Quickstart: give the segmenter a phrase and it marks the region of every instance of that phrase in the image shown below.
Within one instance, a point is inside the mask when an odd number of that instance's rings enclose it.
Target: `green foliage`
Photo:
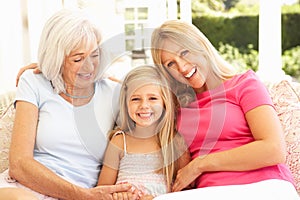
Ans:
[[[234,66],[237,70],[241,72],[251,69],[255,71],[257,71],[258,67],[258,54],[257,50],[254,50],[252,45],[248,45],[248,47],[242,51],[241,51],[237,48],[228,44],[219,43],[219,49],[218,49],[223,58]]]
[[[220,42],[228,44],[235,46],[239,48],[246,48],[249,44],[253,45],[253,49],[258,49],[258,16],[239,16],[232,18],[226,17],[222,17],[204,16],[202,17],[197,17],[193,18],[193,24],[199,28],[208,38],[217,49],[219,46]]]
[[[283,5],[281,10],[282,14],[293,13],[300,13],[300,2],[297,4],[287,5]]]
[[[192,0],[192,10],[193,24],[199,28],[219,51],[223,57],[240,71],[244,71],[250,69],[257,71],[258,67],[258,30],[259,8],[259,0],[241,0],[237,1],[233,0]],[[300,25],[300,0],[299,3],[291,5],[282,5],[282,49],[283,53],[282,58],[282,67],[285,73],[300,81],[300,33],[299,29]]]
[[[286,74],[290,75],[299,81],[300,81],[300,46],[298,46],[293,48],[292,48],[289,50],[284,51],[282,58],[283,67],[282,68],[286,73]]]
[[[193,0],[191,1],[192,5],[192,13],[193,17],[210,16],[225,16],[229,17],[238,16],[258,15],[259,11],[259,6],[258,1],[252,0],[249,2],[241,0]]]
[[[282,47],[283,51],[299,45],[300,45],[300,33],[299,29],[300,25],[300,13],[291,13],[289,14],[283,14],[282,17]]]
[[[259,62],[258,61],[258,51],[254,49],[252,45],[247,45],[249,46],[245,49],[240,49],[236,47],[232,46],[228,44],[221,43],[219,44],[219,48],[218,50],[223,58],[233,65],[238,71],[242,72],[251,69],[255,71],[257,71]],[[296,80],[300,81],[300,46],[285,51],[284,52],[282,56],[282,68],[284,72],[288,75],[292,76]]]
[[[238,0],[222,0],[224,1],[225,9],[228,10],[233,7],[235,7],[235,5],[240,1]]]
[[[233,17],[219,16],[211,16],[193,17],[193,24],[199,28],[209,39],[212,43],[212,44],[218,48],[220,42],[230,44],[239,48],[246,48],[248,44],[252,44],[254,49],[258,50],[258,35],[259,17],[254,15],[255,16],[237,16]],[[293,47],[300,45],[300,33],[299,29],[300,25],[300,13],[295,13],[291,14],[282,14],[282,47],[283,51],[284,51]]]
[[[255,16],[259,15],[259,4],[248,5],[246,4],[241,3],[237,3],[234,7],[230,8],[228,12],[232,14],[230,15],[241,16]]]

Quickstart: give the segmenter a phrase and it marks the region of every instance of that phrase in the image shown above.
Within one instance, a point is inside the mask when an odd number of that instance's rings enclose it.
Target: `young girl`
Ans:
[[[173,94],[170,90],[166,80],[158,71],[155,67],[149,66],[141,66],[134,69],[128,73],[123,82],[120,95],[120,114],[121,126],[119,130],[114,130],[110,136],[111,141],[107,148],[103,167],[99,179],[98,185],[105,185],[129,182],[139,191],[139,197],[150,199],[154,197],[171,191],[171,186],[176,174],[177,170],[186,165],[190,160],[190,156],[186,146],[180,135],[175,130],[175,101]]]

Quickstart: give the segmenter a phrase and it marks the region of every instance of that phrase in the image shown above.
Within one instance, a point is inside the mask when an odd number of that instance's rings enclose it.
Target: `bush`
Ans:
[[[218,49],[222,57],[234,66],[238,71],[242,72],[251,69],[255,71],[257,71],[259,62],[258,61],[258,51],[254,49],[252,45],[247,45],[249,46],[245,49],[240,49],[229,44],[226,44],[220,43]],[[297,46],[297,47],[284,51],[282,57],[282,68],[284,72],[294,78],[295,80],[300,81],[300,46]]]
[[[248,45],[248,48],[244,49],[241,51],[237,48],[228,44],[226,44],[220,43],[219,45],[219,49],[218,49],[221,55],[239,71],[241,72],[250,69],[257,71],[258,67],[258,53],[257,51],[253,49],[253,45]]]
[[[282,58],[282,68],[285,72],[287,74],[293,77],[298,81],[300,81],[300,46],[298,46],[285,51],[284,52]]]

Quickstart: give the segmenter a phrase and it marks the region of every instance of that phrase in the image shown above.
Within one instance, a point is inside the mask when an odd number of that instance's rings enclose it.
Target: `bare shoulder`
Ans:
[[[110,144],[113,145],[114,145],[122,149],[124,149],[124,145],[125,133],[120,133],[122,132],[118,133],[112,137],[111,141],[110,139]]]

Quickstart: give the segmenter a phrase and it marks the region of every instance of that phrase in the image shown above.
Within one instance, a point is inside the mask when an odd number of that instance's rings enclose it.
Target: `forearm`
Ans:
[[[258,140],[242,146],[221,152],[214,153],[201,157],[194,159],[194,164],[199,173],[217,171],[243,171],[252,170],[285,162],[284,144],[279,144],[275,142],[266,141],[262,140]]]
[[[70,183],[57,175],[47,168],[36,161],[31,159],[24,159],[18,162],[18,166],[14,165],[10,166],[10,175],[19,182],[25,186],[29,188],[42,194],[61,199],[86,199],[83,194],[87,191],[82,188]]]
[[[100,174],[98,178],[98,181],[97,186],[104,185],[114,185],[116,183],[118,172],[118,170],[116,170],[105,165],[104,164],[101,170]]]

